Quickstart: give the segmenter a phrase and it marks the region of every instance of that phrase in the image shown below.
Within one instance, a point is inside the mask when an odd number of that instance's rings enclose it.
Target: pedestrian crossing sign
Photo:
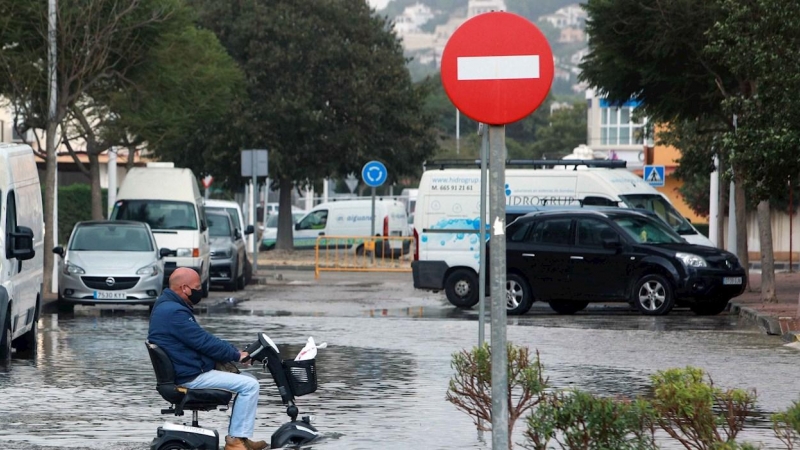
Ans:
[[[643,179],[650,185],[654,187],[663,187],[665,184],[665,166],[645,165],[643,172]]]

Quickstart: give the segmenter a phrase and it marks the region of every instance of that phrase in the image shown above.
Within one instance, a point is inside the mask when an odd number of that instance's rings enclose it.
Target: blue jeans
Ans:
[[[228,436],[252,439],[259,392],[259,384],[256,378],[249,374],[238,374],[216,370],[212,370],[201,374],[193,380],[183,384],[183,386],[192,389],[219,389],[236,393],[236,397],[233,405],[228,432]]]

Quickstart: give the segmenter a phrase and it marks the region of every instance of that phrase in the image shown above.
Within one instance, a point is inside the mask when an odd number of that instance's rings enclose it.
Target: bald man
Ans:
[[[177,268],[169,278],[169,288],[164,290],[155,303],[150,318],[148,340],[163,349],[172,361],[177,385],[193,389],[221,389],[236,393],[229,426],[228,434],[225,438],[225,450],[261,450],[267,447],[266,441],[252,441],[259,391],[259,382],[250,375],[214,370],[216,362],[240,362],[249,355],[204,330],[195,320],[193,308],[202,298],[201,280],[197,272],[189,268]]]

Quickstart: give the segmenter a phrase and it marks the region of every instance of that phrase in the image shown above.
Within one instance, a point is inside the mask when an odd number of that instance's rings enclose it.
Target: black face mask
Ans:
[[[198,290],[192,289],[190,287],[191,293],[188,297],[188,298],[193,305],[197,305],[202,299],[202,290]]]

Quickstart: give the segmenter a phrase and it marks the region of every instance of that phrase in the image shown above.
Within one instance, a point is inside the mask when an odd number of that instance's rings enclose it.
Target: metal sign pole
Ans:
[[[479,238],[480,244],[479,279],[479,321],[478,344],[480,347],[485,341],[485,323],[486,269],[486,203],[487,195],[486,191],[487,181],[487,168],[488,146],[489,135],[486,124],[481,124],[482,143],[480,151],[481,167],[480,210]]]
[[[252,189],[251,193],[253,201],[252,208],[252,220],[255,231],[253,238],[253,268],[254,276],[257,272],[258,268],[258,258],[257,249],[258,245],[257,220],[257,194],[258,190],[257,177],[257,151],[251,151],[252,171]]]
[[[373,245],[372,244],[371,258],[373,265],[375,260],[375,226],[375,205],[376,187],[372,186],[371,189],[371,238]]]
[[[492,403],[492,449],[509,449],[508,422],[508,384],[506,338],[506,255],[505,228],[505,131],[504,126],[489,126],[489,191],[490,203],[491,239],[492,252],[490,256],[491,294],[491,351]]]

